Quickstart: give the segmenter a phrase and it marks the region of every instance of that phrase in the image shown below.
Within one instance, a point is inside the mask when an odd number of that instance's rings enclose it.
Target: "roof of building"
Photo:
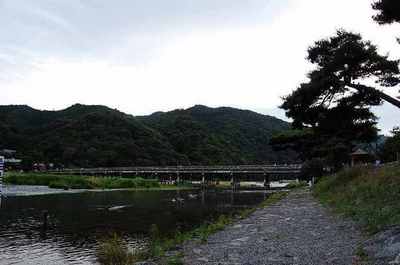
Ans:
[[[17,164],[21,163],[23,161],[20,159],[11,158],[9,159],[5,159],[5,161],[6,163]]]
[[[366,151],[360,148],[359,147],[356,151],[351,154],[352,156],[363,155],[369,155],[371,154]]]
[[[0,150],[1,153],[16,153],[16,150],[8,149],[4,149]]]

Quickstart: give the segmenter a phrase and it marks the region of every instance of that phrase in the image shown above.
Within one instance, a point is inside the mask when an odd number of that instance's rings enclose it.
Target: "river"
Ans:
[[[140,248],[146,243],[148,232],[152,224],[156,224],[162,234],[170,234],[179,230],[183,231],[191,229],[222,214],[232,213],[241,209],[253,206],[263,201],[267,196],[265,192],[197,191],[106,191],[99,192],[63,193],[28,196],[7,196],[2,202],[0,210],[0,265],[19,264],[51,265],[66,264],[96,264],[96,258],[95,254],[99,239],[113,232],[121,233],[130,246]],[[48,211],[48,221],[47,230],[43,229],[43,213]]]

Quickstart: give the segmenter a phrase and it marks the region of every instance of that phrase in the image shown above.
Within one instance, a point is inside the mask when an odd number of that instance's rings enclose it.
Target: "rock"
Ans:
[[[197,255],[201,255],[202,252],[201,249],[195,248],[193,249],[193,253],[195,253]]]
[[[196,259],[198,260],[198,261],[207,263],[209,260],[208,258],[204,257]]]
[[[168,250],[165,254],[165,257],[173,257],[177,256],[180,252],[176,250],[170,250],[169,252]]]
[[[377,262],[381,262],[393,264],[400,264],[400,227],[395,227],[379,233],[374,236],[363,244],[362,247],[369,257]]]
[[[400,264],[400,254],[395,258],[396,259],[388,263],[391,264]]]
[[[245,242],[249,240],[251,238],[247,237],[244,237],[236,239],[236,241]]]

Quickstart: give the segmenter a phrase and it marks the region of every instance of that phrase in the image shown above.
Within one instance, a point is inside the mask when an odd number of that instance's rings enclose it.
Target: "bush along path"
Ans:
[[[263,264],[271,264],[286,265],[291,264],[306,265],[321,264],[338,265],[363,264],[358,255],[358,246],[364,239],[356,225],[351,221],[336,216],[320,205],[308,189],[299,189],[292,192],[285,198],[274,204],[256,211],[247,218],[242,220],[227,228],[210,236],[205,244],[193,242],[187,243],[183,250],[185,264],[196,265],[216,264],[227,265],[246,264],[250,265]]]

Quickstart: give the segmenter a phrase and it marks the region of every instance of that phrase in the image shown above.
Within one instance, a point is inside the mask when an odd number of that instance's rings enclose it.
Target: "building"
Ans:
[[[6,149],[1,149],[0,152],[0,156],[4,156],[6,158],[10,158],[15,156],[16,152],[16,150]]]
[[[8,149],[3,149],[1,150],[0,151],[0,156],[4,156],[5,160],[5,168],[8,170],[13,170],[20,169],[22,161],[21,159],[16,158],[17,151],[16,150]]]
[[[356,151],[351,154],[351,166],[355,166],[355,165],[371,163],[371,162],[375,161],[375,156],[361,148],[358,148]]]

